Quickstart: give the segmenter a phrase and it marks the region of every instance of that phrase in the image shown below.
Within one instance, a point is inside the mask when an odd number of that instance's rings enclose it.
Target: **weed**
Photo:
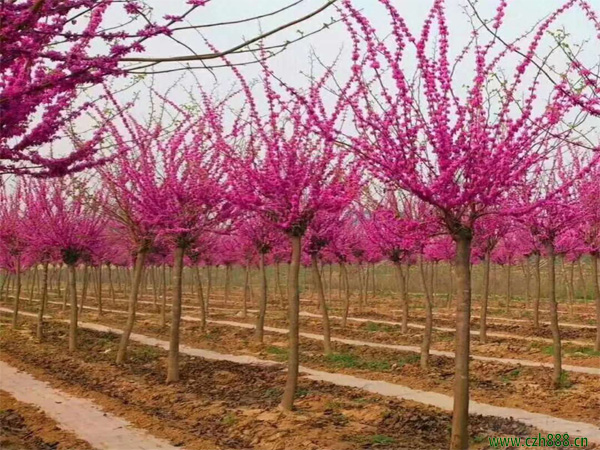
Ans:
[[[505,383],[508,383],[517,379],[521,372],[521,368],[516,368],[508,373],[501,376],[501,381]]]
[[[377,434],[378,435],[373,435],[368,437],[368,442],[374,446],[383,445],[390,445],[395,443],[397,441],[393,438],[385,435]]]
[[[567,389],[571,387],[572,387],[573,383],[570,379],[568,372],[567,372],[563,370],[561,373],[559,380],[559,387],[562,389]]]
[[[235,424],[237,421],[238,420],[237,417],[234,413],[227,413],[222,419],[222,423],[227,426],[231,426]]]
[[[288,356],[288,350],[286,349],[274,346],[270,346],[266,348],[266,352],[269,354],[273,355],[278,361],[283,361],[287,360]]]

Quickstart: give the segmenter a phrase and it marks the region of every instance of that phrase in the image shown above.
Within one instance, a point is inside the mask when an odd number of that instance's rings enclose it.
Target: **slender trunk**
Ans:
[[[330,325],[326,302],[325,298],[325,294],[320,273],[319,274],[318,259],[318,254],[311,254],[311,263],[313,271],[313,275],[316,285],[320,310],[321,310],[323,327],[324,347],[325,356],[331,354],[332,350],[331,351]]]
[[[525,281],[525,302],[526,308],[530,307],[530,272],[529,259],[525,259],[521,265]]]
[[[103,309],[102,300],[103,302],[102,289],[102,267],[100,264],[97,269],[97,277],[98,295],[97,293],[98,308],[97,312],[99,317],[102,316],[103,312],[102,307]]]
[[[283,410],[291,411],[293,406],[298,381],[299,365],[299,316],[300,302],[299,275],[302,249],[301,248],[301,237],[292,235],[290,238],[292,250],[290,269],[290,276],[288,281],[289,319],[289,330],[288,367],[286,384],[280,406]]]
[[[456,256],[455,261],[458,295],[456,306],[455,368],[454,385],[454,399],[452,423],[451,443],[450,448],[454,450],[466,450],[469,446],[468,420],[469,406],[469,367],[470,345],[470,321],[471,299],[471,268],[470,261],[472,234],[466,230],[455,236],[456,246]]]
[[[80,316],[83,312],[84,304],[87,297],[88,281],[88,268],[87,264],[84,264],[83,271],[82,291],[79,310],[79,312]]]
[[[338,282],[338,302],[342,303],[341,302],[342,300],[342,271],[341,267],[343,263],[339,263]]]
[[[571,296],[570,297],[571,304],[570,311],[570,315],[573,316],[574,312],[574,305],[576,298],[575,288],[574,277],[574,271],[575,263],[571,262],[569,269],[569,277],[568,281],[570,289]]]
[[[200,307],[200,312],[201,330],[203,333],[206,329],[206,309],[203,290],[200,268],[196,265],[195,267],[197,283],[197,290],[198,300]]]
[[[555,387],[559,388],[561,384],[562,364],[561,343],[560,332],[558,322],[558,311],[556,299],[556,285],[555,252],[553,243],[547,243],[546,247],[548,258],[548,274],[549,304],[551,324],[550,325],[553,341],[553,382]]]
[[[600,351],[600,285],[598,269],[599,263],[599,257],[598,253],[593,253],[591,262],[592,274],[592,281],[595,300],[596,316],[596,329],[597,327],[595,346],[595,351]]]
[[[210,265],[208,265],[207,268],[207,285],[206,306],[206,317],[210,316],[209,315],[209,306],[211,297],[212,287],[212,269]]]
[[[145,250],[138,250],[135,263],[132,287],[129,294],[128,313],[127,322],[122,334],[120,341],[116,359],[116,364],[122,364],[126,361],[129,339],[134,326],[136,314],[136,309],[139,289],[142,281],[143,272],[147,251]]]
[[[581,262],[581,258],[577,261],[579,276],[580,282],[583,294],[583,298],[585,303],[587,303],[588,295],[588,294],[587,286]]]
[[[424,370],[428,368],[429,362],[429,354],[431,343],[433,316],[433,309],[432,311],[433,300],[427,279],[427,276],[423,261],[423,256],[419,255],[419,266],[421,277],[422,285],[425,295],[425,309],[426,313],[425,322],[425,326],[421,348],[420,366]]]
[[[490,279],[490,251],[486,251],[484,261],[483,288],[483,293],[481,309],[480,320],[480,341],[485,344],[487,341],[487,316],[489,295]]]
[[[280,303],[280,307],[283,308],[285,307],[284,302],[284,297],[282,289],[280,282],[280,271],[279,262],[277,262],[275,266],[276,276],[276,280],[277,288],[279,296]]]
[[[30,283],[31,281],[29,296],[28,303],[30,306],[33,302],[36,280],[37,280],[38,270],[37,264],[36,264],[30,277]]]
[[[14,301],[14,305],[12,323],[13,328],[18,328],[18,321],[19,307],[21,288],[21,256],[17,254],[16,259],[16,274],[15,281],[16,287]]]
[[[370,271],[369,268],[369,264],[367,263],[365,267],[365,274],[364,281],[365,279],[364,294],[364,301],[365,305],[367,304],[368,300],[369,278]]]
[[[183,268],[184,248],[178,246],[175,250],[174,258],[173,277],[173,286],[172,315],[169,348],[168,359],[167,382],[175,382],[179,381],[179,338],[181,313],[182,291],[182,276]]]
[[[41,296],[39,310],[38,314],[37,331],[36,333],[38,341],[42,341],[43,337],[43,319],[45,307],[47,299],[48,287],[48,262],[44,262],[42,268],[42,277]]]
[[[9,275],[8,270],[5,270],[2,279],[2,283],[0,286],[0,299],[4,299],[7,298],[4,293],[7,282]]]
[[[69,335],[69,351],[74,352],[77,347],[77,337],[78,307],[77,303],[76,280],[76,264],[68,264],[69,278],[69,288],[68,286],[70,301],[70,312]]]
[[[345,294],[342,315],[342,328],[345,328],[347,324],[347,319],[349,311],[350,299],[350,292],[348,276],[346,267],[344,263],[340,263],[340,273],[343,277],[342,282],[343,280],[345,290]],[[340,290],[341,288],[341,282],[340,284]]]
[[[358,263],[357,268],[357,273],[359,286],[358,299],[359,313],[362,313],[364,304],[363,301],[363,297],[364,285],[363,278],[362,267],[361,263]]]
[[[61,282],[62,268],[62,264],[60,264],[57,269],[57,298],[60,299],[61,295]]]
[[[225,269],[225,276],[224,297],[225,303],[229,303],[230,299],[230,266],[226,264]]]
[[[259,268],[261,277],[260,280],[260,288],[261,288],[259,300],[259,312],[256,325],[255,336],[256,340],[262,343],[263,342],[264,326],[267,304],[267,278],[265,264],[265,255],[262,251],[259,254]]]
[[[109,290],[111,298],[112,305],[114,306],[116,302],[114,284],[113,286],[111,263],[107,264],[108,276],[109,286]]]
[[[509,262],[506,267],[507,274],[506,281],[506,312],[508,313],[510,312],[511,292],[511,277],[512,269],[511,271],[512,266]]]
[[[533,318],[533,324],[536,329],[539,328],[539,306],[541,298],[541,274],[540,261],[541,257],[539,252],[536,252],[534,257],[535,273],[535,290]]]
[[[397,275],[399,286],[402,314],[402,319],[401,332],[405,335],[408,331],[408,304],[406,296],[407,291],[406,288],[406,280],[405,275],[400,262],[395,260],[394,265],[396,267]]]
[[[166,309],[167,287],[167,281],[166,268],[166,264],[163,263],[162,268],[162,298],[161,307],[160,324],[161,328],[166,326]]]
[[[333,279],[333,264],[329,264],[329,270],[328,289],[328,298],[330,302],[332,301],[333,291],[333,283],[332,285]]]
[[[249,294],[249,278],[250,266],[248,262],[245,267],[245,276],[244,287],[243,302],[242,317],[245,318],[247,317],[247,305]],[[227,293],[226,295],[227,299],[229,298],[229,294]],[[229,292],[228,291],[228,287],[226,287],[226,292]],[[225,285],[228,286],[228,283]]]
[[[155,310],[157,311],[159,310],[158,305],[158,290],[155,271],[155,267],[153,266],[149,268],[151,277],[152,288],[153,294],[153,305]]]

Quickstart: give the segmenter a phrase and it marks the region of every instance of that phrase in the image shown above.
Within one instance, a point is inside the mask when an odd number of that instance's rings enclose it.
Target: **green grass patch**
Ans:
[[[562,389],[567,389],[573,386],[573,384],[571,380],[570,379],[568,372],[563,370],[560,377],[559,382],[559,387]]]
[[[374,322],[367,322],[366,328],[368,332],[392,332],[394,331],[394,327],[387,324],[383,324]]]
[[[391,445],[397,442],[396,441],[395,439],[389,436],[380,434],[376,434],[376,435],[369,436],[367,437],[366,442],[374,446],[380,446]]]
[[[581,346],[577,347],[573,347],[567,348],[565,349],[565,353],[569,354],[573,354],[577,353],[583,355],[573,355],[576,356],[583,356],[596,357],[600,356],[600,351],[596,351],[591,347],[584,347]]]
[[[351,368],[382,372],[390,371],[393,365],[395,364],[399,367],[418,362],[420,358],[418,354],[411,354],[396,360],[368,360],[362,359],[358,356],[350,353],[334,353],[325,357],[325,362],[335,368]]]
[[[231,426],[235,424],[238,420],[236,415],[232,413],[227,413],[221,420],[223,424],[227,426]]]
[[[287,349],[275,346],[270,346],[266,348],[266,352],[269,354],[274,356],[276,360],[281,361],[286,361],[288,357],[288,351]]]
[[[500,377],[501,381],[505,383],[509,383],[512,381],[516,380],[521,373],[522,368],[517,368],[505,374]]]

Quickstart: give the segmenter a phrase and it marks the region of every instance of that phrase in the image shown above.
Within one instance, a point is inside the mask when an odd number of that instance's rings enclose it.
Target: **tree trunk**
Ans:
[[[200,307],[200,312],[201,330],[203,333],[206,329],[206,309],[204,297],[203,287],[201,277],[200,267],[196,265],[195,267],[197,283],[197,292],[198,300]]]
[[[432,331],[433,315],[432,304],[433,306],[433,299],[429,288],[426,271],[423,261],[423,256],[419,255],[419,266],[423,288],[425,295],[425,312],[426,310],[425,326],[421,348],[420,366],[424,370],[428,368]]]
[[[530,305],[530,272],[529,259],[525,259],[522,263],[521,265],[525,281],[525,306],[527,309]]]
[[[298,381],[299,363],[299,315],[300,299],[299,276],[301,257],[301,237],[292,235],[290,238],[292,250],[291,258],[290,271],[288,282],[289,334],[288,363],[287,378],[285,388],[280,406],[284,410],[291,411],[293,406]]]
[[[311,263],[313,271],[313,275],[316,285],[320,310],[321,310],[323,327],[324,347],[324,351],[325,355],[330,355],[331,353],[330,323],[326,303],[324,290],[318,264],[318,254],[311,254]]]
[[[592,279],[594,295],[595,299],[596,317],[596,329],[597,327],[595,346],[595,351],[600,351],[600,283],[598,277],[599,276],[598,269],[599,262],[599,257],[598,253],[593,253],[591,262],[592,270]]]
[[[483,286],[483,293],[480,317],[480,340],[484,345],[487,341],[487,315],[489,295],[490,279],[490,251],[486,251],[484,261]]]
[[[279,295],[280,307],[285,308],[283,291],[280,282],[280,271],[279,262],[277,262],[275,266],[276,276],[276,281],[278,293]]]
[[[42,277],[41,296],[39,310],[38,314],[37,331],[36,333],[38,341],[42,341],[43,337],[43,319],[45,307],[47,299],[48,287],[48,262],[44,262],[42,268]]]
[[[405,275],[400,262],[395,260],[394,265],[396,268],[400,294],[402,313],[401,332],[405,335],[408,331],[408,302],[406,296],[407,291],[406,286],[406,280]]]
[[[160,324],[161,328],[166,326],[166,309],[167,287],[167,281],[166,268],[166,264],[163,263],[162,268],[162,300],[161,307]]]
[[[17,328],[18,326],[19,303],[20,299],[21,287],[21,256],[17,254],[16,259],[16,275],[15,280],[16,288],[15,293],[13,314],[12,323],[12,328]]]
[[[113,306],[116,304],[115,291],[112,278],[112,274],[111,263],[107,264],[108,276],[109,286],[109,290],[111,298],[111,301]]]
[[[225,303],[229,303],[230,299],[230,267],[231,266],[227,265],[225,267],[224,296]]]
[[[512,266],[509,262],[506,267],[507,274],[506,283],[506,313],[510,313],[511,291],[511,279],[512,269],[511,271]]]
[[[248,262],[245,267],[245,271],[244,290],[243,299],[242,318],[246,318],[247,316],[247,305],[249,294],[250,289],[249,288],[249,278],[250,266]],[[227,299],[229,298],[229,294],[226,294]],[[226,292],[228,292],[228,287],[226,287]],[[225,286],[228,286],[228,282],[227,285]],[[226,280],[228,279],[227,277]]]
[[[534,257],[535,273],[535,290],[533,318],[533,324],[535,329],[539,328],[539,306],[541,299],[541,276],[540,261],[541,257],[539,252],[536,252]]]
[[[350,299],[350,292],[348,276],[346,267],[344,263],[340,263],[340,275],[344,275],[342,281],[343,281],[345,290],[345,294],[342,315],[342,328],[345,328],[347,324],[347,319],[349,311]],[[340,284],[340,290],[341,288],[341,282]]]
[[[62,264],[59,264],[57,270],[57,298],[60,299],[61,295],[61,282],[62,268]]]
[[[70,312],[69,335],[69,351],[74,352],[77,346],[77,337],[78,307],[77,302],[76,279],[76,265],[73,264],[68,265],[69,277],[69,288],[68,286],[70,301]]]
[[[116,359],[116,364],[123,364],[126,360],[127,354],[126,354],[130,336],[134,326],[136,314],[136,309],[139,289],[142,281],[143,272],[147,251],[145,250],[138,250],[134,270],[132,287],[129,294],[128,313],[127,322],[122,334],[120,341]]]
[[[262,343],[263,341],[264,329],[264,325],[266,313],[267,303],[267,277],[265,265],[265,254],[261,251],[259,255],[260,283],[260,288],[261,288],[259,300],[259,312],[258,314],[255,335],[256,340]]]
[[[580,281],[583,294],[583,298],[585,303],[587,303],[588,295],[587,285],[586,282],[581,261],[581,257],[577,262]]]
[[[79,310],[79,314],[80,316],[83,312],[84,304],[87,297],[88,281],[88,268],[87,264],[84,264],[83,270],[82,291],[80,305]]]
[[[210,265],[208,265],[206,271],[207,269],[207,285],[206,306],[206,317],[210,316],[209,315],[209,308],[212,290],[212,269]]]
[[[33,303],[33,299],[35,290],[35,286],[38,274],[38,270],[37,263],[34,267],[32,274],[31,272],[30,283],[31,281],[29,296],[28,304],[30,305]]]
[[[556,299],[556,279],[555,256],[555,252],[553,243],[547,243],[546,247],[548,258],[548,286],[549,292],[548,296],[551,322],[550,326],[553,340],[553,381],[555,388],[559,388],[561,385],[562,363],[561,344],[560,332],[558,322],[558,311]]]
[[[464,230],[455,236],[456,246],[456,256],[455,260],[456,274],[456,281],[459,293],[456,305],[455,369],[454,382],[454,399],[452,423],[451,443],[450,448],[454,450],[467,450],[469,445],[468,423],[469,401],[469,371],[470,337],[471,284],[471,267],[470,262],[472,235],[470,231]]]
[[[183,268],[184,248],[178,246],[175,250],[174,258],[173,277],[173,288],[172,315],[169,348],[168,359],[167,382],[175,382],[179,381],[179,333],[181,314],[182,290],[182,276]]]
[[[152,288],[153,296],[153,304],[155,311],[159,311],[158,302],[158,289],[155,271],[155,267],[151,266],[149,269],[151,277]]]
[[[102,287],[102,267],[100,264],[97,269],[97,281],[98,291],[97,296],[98,308],[97,313],[98,311],[98,317],[102,316],[103,312],[102,307],[103,309],[102,300],[103,302]]]

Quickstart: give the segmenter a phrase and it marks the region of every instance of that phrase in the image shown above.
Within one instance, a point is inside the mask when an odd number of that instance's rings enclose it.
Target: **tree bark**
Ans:
[[[419,255],[419,266],[423,288],[425,293],[425,312],[426,310],[425,326],[421,348],[420,365],[422,369],[427,370],[429,363],[429,356],[432,332],[433,314],[432,306],[433,304],[433,299],[429,288],[426,271],[423,261],[423,256]]]
[[[560,332],[558,322],[558,309],[556,299],[556,283],[555,252],[553,243],[546,243],[546,249],[548,257],[548,286],[549,292],[548,296],[550,313],[550,325],[553,341],[553,381],[555,388],[559,388],[561,385],[562,363],[561,344]]]
[[[42,268],[42,277],[41,296],[39,310],[38,314],[37,329],[36,333],[38,341],[42,341],[43,337],[43,319],[45,307],[47,299],[48,287],[48,262],[44,262]]]
[[[293,235],[290,238],[292,250],[290,269],[290,275],[288,281],[289,325],[288,367],[286,384],[280,406],[284,410],[291,411],[293,406],[298,381],[299,363],[299,315],[300,299],[299,278],[301,255],[301,237]]]
[[[204,297],[203,287],[201,277],[200,267],[196,265],[195,267],[197,283],[197,292],[198,300],[200,307],[200,312],[201,330],[203,333],[206,329],[206,309]]]
[[[541,276],[540,261],[541,257],[539,252],[536,252],[534,257],[535,273],[535,290],[533,318],[533,324],[535,329],[539,328],[539,307],[541,299]]]
[[[346,266],[344,263],[340,263],[340,275],[344,277],[340,279],[342,279],[344,286],[345,290],[345,294],[342,315],[342,328],[345,328],[347,324],[347,319],[349,311],[350,299],[350,292],[348,276]],[[341,288],[341,282],[340,284],[340,290]]]
[[[329,355],[332,353],[331,344],[331,331],[325,296],[325,292],[323,286],[318,264],[318,254],[311,254],[311,263],[318,296],[319,304],[322,316],[324,344],[324,351],[325,355]]]
[[[83,270],[82,291],[79,310],[79,314],[80,316],[83,312],[84,304],[87,297],[88,281],[88,268],[87,264],[84,264]]]
[[[406,296],[407,291],[406,288],[406,280],[405,275],[400,262],[395,260],[394,265],[396,268],[400,294],[402,312],[401,331],[405,335],[408,331],[408,302]]]
[[[102,286],[102,265],[99,265],[97,269],[97,281],[98,291],[97,296],[98,308],[97,313],[98,311],[98,316],[101,317],[103,313],[103,309],[102,311],[103,306],[102,301],[103,301]]]
[[[242,317],[245,318],[247,317],[247,305],[249,294],[250,289],[249,288],[249,279],[250,265],[248,262],[245,267],[245,271],[244,288],[243,300]],[[229,298],[228,290],[229,291],[228,285],[230,284],[226,281],[226,292],[227,301]],[[225,279],[228,280],[228,278]]]
[[[456,273],[456,282],[459,293],[456,305],[455,369],[454,384],[454,398],[451,440],[450,449],[455,450],[467,450],[469,445],[468,423],[469,401],[469,371],[470,337],[471,284],[471,267],[470,262],[472,235],[469,230],[462,230],[454,237],[456,244],[456,257],[455,261]]]
[[[18,328],[18,321],[19,307],[21,288],[21,256],[17,254],[16,259],[16,273],[15,282],[16,286],[15,293],[13,314],[12,323],[13,328]]]
[[[129,339],[135,323],[138,294],[142,279],[144,266],[146,258],[147,252],[146,250],[138,250],[134,270],[132,287],[129,294],[128,313],[127,322],[125,328],[122,333],[116,358],[116,364],[122,364],[126,361]]]
[[[163,263],[162,268],[162,298],[161,307],[160,324],[161,328],[166,326],[166,309],[167,287],[167,281],[166,268],[166,264]]]
[[[259,310],[255,332],[255,339],[262,343],[264,335],[264,325],[266,313],[267,303],[267,277],[265,265],[265,255],[263,252],[259,252],[260,285]]]
[[[510,263],[508,263],[506,267],[507,274],[506,283],[506,312],[508,313],[510,312],[511,292],[511,283],[512,267]]]
[[[490,279],[490,251],[486,251],[484,259],[483,287],[483,293],[481,310],[480,319],[480,341],[485,344],[487,341],[487,316],[489,295]]]
[[[591,267],[592,265],[592,279],[594,295],[595,299],[596,317],[596,329],[597,327],[595,346],[595,351],[600,351],[600,287],[598,264],[599,266],[599,256],[597,252],[592,255]]]
[[[279,262],[277,262],[275,266],[276,276],[276,281],[278,293],[279,295],[280,307],[285,308],[283,291],[280,282],[280,271]]]
[[[74,352],[77,346],[78,307],[77,303],[76,280],[76,264],[68,264],[69,278],[69,282],[70,312],[69,335],[69,351]]]
[[[184,248],[178,246],[175,250],[174,258],[173,277],[173,286],[172,315],[169,348],[168,359],[167,382],[175,382],[179,381],[179,333],[181,314],[182,290],[182,276],[183,268]]]

